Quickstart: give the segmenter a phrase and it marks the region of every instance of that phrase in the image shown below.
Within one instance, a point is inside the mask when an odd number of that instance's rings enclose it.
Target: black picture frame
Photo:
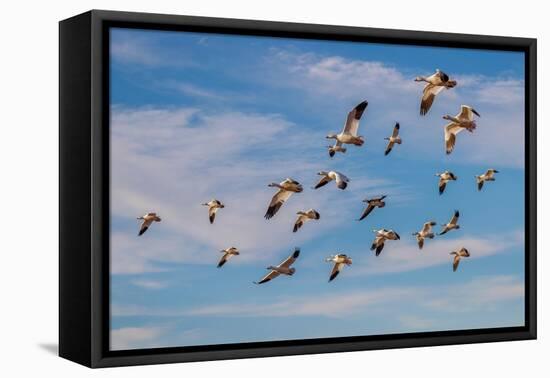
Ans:
[[[59,25],[59,128],[60,179],[59,206],[59,356],[90,367],[102,367],[305,354],[518,340],[535,339],[537,326],[536,303],[536,39],[320,25],[137,13],[94,10],[62,21]],[[277,37],[374,42],[405,45],[438,46],[479,49],[521,51],[525,53],[525,159],[526,169],[525,228],[525,326],[521,327],[351,337],[168,348],[109,351],[109,131],[109,91],[108,46],[109,28],[114,26],[129,28],[188,31]]]

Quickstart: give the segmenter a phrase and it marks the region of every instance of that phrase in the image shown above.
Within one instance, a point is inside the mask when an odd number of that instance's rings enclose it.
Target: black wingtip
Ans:
[[[300,248],[296,247],[292,256],[294,257],[292,258],[296,258],[295,259],[299,257],[300,253]]]

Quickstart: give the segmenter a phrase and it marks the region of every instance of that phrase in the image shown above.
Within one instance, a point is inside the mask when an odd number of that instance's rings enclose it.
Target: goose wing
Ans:
[[[233,254],[225,253],[224,254],[221,258],[218,263],[217,268],[221,268],[227,261],[232,255]]]
[[[324,186],[332,180],[329,176],[323,176],[319,181],[314,188],[315,189],[317,189],[323,186]]]
[[[455,145],[456,139],[456,135],[465,129],[458,124],[453,122],[452,122],[445,126],[445,141],[446,153],[449,154],[453,151]]]
[[[466,248],[462,247],[459,251],[458,254],[462,257],[468,257],[470,256],[469,252]]]
[[[455,225],[456,225],[458,220],[459,216],[460,215],[458,210],[455,210],[455,212],[449,223]]]
[[[346,123],[342,132],[357,136],[359,124],[360,119],[366,108],[368,104],[368,101],[363,101],[350,111],[347,118]]]
[[[299,256],[300,254],[300,249],[296,248],[292,254],[286,259],[277,266],[280,267],[289,268],[295,261]]]
[[[293,232],[297,232],[308,219],[308,217],[304,215],[299,215],[295,223],[293,228]]]
[[[424,237],[423,237],[419,235],[417,235],[416,238],[418,243],[419,249],[422,249],[424,245]]]
[[[477,181],[477,186],[479,192],[482,188],[484,184],[484,180],[480,178],[478,178]]]
[[[279,276],[281,274],[276,271],[272,270],[264,276],[260,281],[254,283],[258,284],[262,284],[271,280]]]
[[[432,230],[432,228],[433,222],[426,222],[423,226],[423,227],[421,231],[422,233],[427,234],[431,232]]]
[[[140,236],[144,234],[150,226],[152,224],[153,220],[152,218],[148,218],[150,219],[146,219],[143,221],[139,231],[138,236]]]
[[[471,107],[466,105],[462,105],[461,107],[461,111],[457,116],[457,118],[464,119],[469,120],[467,121],[472,121],[474,117],[474,114],[478,116],[479,117],[480,116],[478,112],[474,109]]]
[[[386,149],[384,154],[385,156],[389,154],[391,151],[394,145],[394,142],[390,141],[392,140],[390,139],[387,144]]]
[[[360,221],[367,217],[373,210],[375,206],[369,204],[364,210],[359,220]]]
[[[209,219],[211,224],[213,224],[215,219],[216,213],[218,209],[218,207],[214,207],[213,206],[209,207]]]
[[[336,179],[335,177],[336,184],[338,188],[343,190],[346,189],[348,181],[350,180],[343,174],[338,172],[334,172],[336,173]]]
[[[271,219],[278,211],[284,203],[292,194],[292,193],[293,192],[280,189],[277,193],[273,196],[268,208],[264,217],[267,219]]]
[[[399,135],[400,125],[401,124],[397,123],[396,124],[393,129],[392,136],[394,138],[398,136]]]
[[[439,194],[442,195],[446,187],[447,180],[444,179],[440,177],[439,182],[439,186],[438,184],[439,190]]]
[[[430,109],[432,105],[437,94],[438,94],[442,91],[444,87],[428,83],[424,88],[421,102],[420,107],[420,115],[426,115]]]
[[[460,260],[461,259],[459,255],[457,253],[454,257],[453,262],[453,272],[457,270]]]
[[[379,256],[384,246],[384,240],[385,240],[383,236],[377,236],[373,242],[371,246],[371,250],[375,250],[376,257],[377,256]]]
[[[334,265],[329,278],[329,282],[331,282],[339,274],[342,269],[344,265],[344,263],[338,262],[334,264]]]

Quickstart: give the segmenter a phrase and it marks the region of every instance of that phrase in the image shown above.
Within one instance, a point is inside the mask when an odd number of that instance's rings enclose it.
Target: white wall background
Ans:
[[[549,373],[548,360],[550,327],[546,321],[550,301],[544,298],[550,281],[544,274],[548,272],[546,250],[550,243],[544,235],[549,223],[542,218],[550,209],[546,198],[542,195],[548,187],[548,180],[543,171],[550,154],[539,142],[539,298],[539,341],[533,341],[392,350],[156,366],[90,370],[56,357],[57,332],[58,114],[58,21],[93,8],[106,9],[343,25],[533,37],[539,39],[538,104],[539,141],[550,138],[544,113],[548,97],[549,76],[547,72],[550,31],[545,3],[533,0],[490,2],[465,0],[444,2],[440,0],[394,1],[362,1],[340,0],[332,2],[287,0],[255,1],[169,0],[90,0],[45,2],[47,1],[4,1],[1,6],[0,39],[0,173],[0,257],[0,375],[7,377],[47,375],[61,377],[151,377],[213,376],[266,377],[305,374],[326,377],[345,375],[350,377],[381,376],[435,377],[494,376],[506,377],[541,376]]]

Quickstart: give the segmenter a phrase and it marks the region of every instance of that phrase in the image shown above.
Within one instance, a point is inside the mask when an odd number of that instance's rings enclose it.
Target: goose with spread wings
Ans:
[[[271,187],[275,187],[279,189],[276,193],[272,198],[268,208],[264,217],[267,219],[271,219],[279,210],[284,203],[290,198],[293,193],[301,193],[303,189],[302,185],[298,182],[290,178],[286,178],[283,182],[279,183],[272,183],[267,186]]]
[[[306,211],[301,211],[297,212],[298,216],[293,228],[293,232],[297,232],[303,225],[305,223],[308,221],[313,220],[318,220],[320,219],[320,215],[317,211],[313,209],[310,209]]]
[[[435,176],[439,177],[439,184],[438,182],[439,194],[441,195],[444,193],[446,186],[449,181],[455,181],[457,180],[457,176],[453,173],[447,170],[448,171],[446,171],[442,173],[436,173]]]
[[[457,84],[456,80],[451,80],[447,74],[440,70],[436,68],[436,72],[430,76],[426,77],[420,76],[415,78],[415,82],[424,82],[428,83],[424,87],[420,107],[420,115],[426,115],[430,109],[433,103],[435,98],[443,89],[447,89],[454,88]]]
[[[381,196],[363,200],[363,202],[367,203],[367,207],[364,210],[358,221],[360,221],[366,218],[374,209],[375,208],[381,208],[385,207],[385,203],[384,199],[386,198],[386,194]]]
[[[343,174],[339,172],[335,171],[321,171],[317,174],[322,177],[313,189],[317,189],[322,187],[334,180],[338,188],[342,190],[346,189],[350,179]]]
[[[400,240],[400,236],[395,231],[391,230],[383,229],[378,230],[373,230],[376,235],[374,240],[371,246],[371,250],[375,250],[376,256],[379,256],[381,252],[384,247],[386,240]]]
[[[352,259],[348,256],[345,254],[340,253],[329,257],[324,260],[327,262],[334,262],[334,264],[329,278],[329,282],[330,282],[335,279],[343,268],[345,266],[351,266],[352,264]]]
[[[436,226],[436,222],[432,221],[431,221],[424,223],[422,229],[418,232],[413,233],[413,236],[416,236],[417,244],[418,242],[419,249],[422,249],[424,245],[424,242],[426,238],[433,239],[435,235],[432,231],[432,226]]]
[[[449,222],[449,223],[443,225],[443,230],[438,234],[441,235],[445,234],[449,231],[454,230],[458,230],[461,226],[457,223],[459,218],[460,214],[458,210],[455,210],[453,216]]]
[[[211,224],[213,224],[218,210],[224,208],[225,206],[222,202],[216,199],[212,199],[211,201],[201,204],[204,206],[208,206],[209,220]]]
[[[266,268],[271,271],[263,277],[260,281],[254,283],[258,284],[262,284],[269,281],[273,280],[281,274],[291,276],[295,273],[295,268],[290,266],[296,261],[300,254],[300,249],[296,248],[292,254],[286,259],[277,266],[270,266]]]
[[[143,235],[146,232],[153,222],[160,222],[161,218],[154,212],[149,212],[144,215],[140,217],[136,218],[139,220],[143,220],[138,235],[139,236]]]
[[[477,126],[476,121],[475,123],[474,115],[480,117],[480,115],[475,109],[470,106],[466,105],[462,105],[460,113],[455,116],[446,115],[442,118],[451,121],[445,127],[444,133],[445,139],[445,145],[446,153],[449,154],[452,152],[455,146],[457,134],[464,130],[468,130],[469,132],[473,132]]]
[[[495,181],[494,173],[499,173],[499,171],[495,169],[488,169],[485,173],[481,175],[475,176],[476,178],[478,191],[479,191],[483,188],[484,182],[489,181]]]
[[[229,247],[231,248],[227,248],[220,251],[223,255],[219,261],[217,267],[217,268],[221,268],[232,256],[236,256],[240,254],[240,253],[236,247]]]
[[[462,247],[459,251],[454,251],[449,254],[454,255],[453,262],[453,271],[454,273],[457,269],[459,265],[461,259],[465,257],[470,257],[470,253],[469,252],[466,248]]]
[[[329,147],[329,156],[333,157],[336,152],[346,153],[346,148],[342,146],[345,144],[352,144],[358,146],[363,146],[364,140],[362,136],[358,135],[359,122],[368,105],[368,101],[363,101],[356,106],[349,112],[343,129],[341,133],[337,134],[332,133],[326,136],[327,139],[335,139],[336,141],[334,145]]]
[[[391,152],[394,145],[395,144],[401,144],[402,140],[399,134],[400,127],[399,123],[396,123],[393,129],[392,135],[383,139],[388,140],[388,141],[385,152],[386,157],[390,152]]]

